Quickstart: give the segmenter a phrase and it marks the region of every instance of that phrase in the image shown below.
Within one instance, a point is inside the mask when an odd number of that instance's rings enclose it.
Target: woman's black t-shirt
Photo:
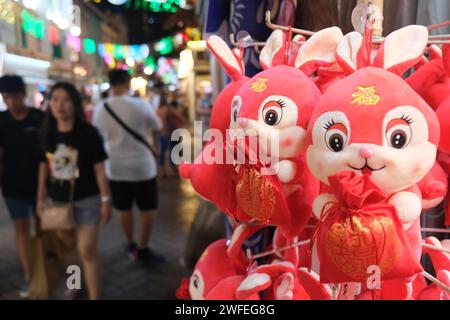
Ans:
[[[76,130],[69,132],[57,132],[55,141],[56,143],[54,150],[47,150],[42,153],[40,161],[48,163],[50,173],[47,182],[47,196],[53,200],[59,202],[68,202],[70,193],[70,178],[74,176],[74,172],[78,170],[78,177],[75,181],[75,186],[74,201],[99,194],[94,165],[104,161],[108,158],[105,151],[103,141],[97,129],[88,123],[82,123],[77,126]],[[70,159],[74,159],[74,154],[76,158],[77,170],[72,164]]]

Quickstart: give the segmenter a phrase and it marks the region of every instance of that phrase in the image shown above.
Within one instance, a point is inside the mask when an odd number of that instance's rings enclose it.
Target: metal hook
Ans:
[[[275,24],[274,25],[271,21],[271,11],[269,10],[267,10],[265,14],[265,21],[266,25],[269,29],[276,30],[289,31],[290,29],[293,33],[306,35],[309,36],[313,35],[316,32],[314,32],[307,30],[302,29],[294,28],[289,29],[289,27]]]
[[[262,47],[266,45],[266,42],[261,42],[254,41],[250,42],[244,46],[243,47],[243,48],[254,47]],[[239,43],[237,42],[236,41],[234,33],[232,33],[228,36],[230,37],[230,42],[234,47],[239,48],[241,47]]]

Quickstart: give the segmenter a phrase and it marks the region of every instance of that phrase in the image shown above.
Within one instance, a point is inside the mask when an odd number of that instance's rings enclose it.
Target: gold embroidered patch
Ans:
[[[256,81],[251,84],[250,89],[256,92],[262,92],[266,90],[267,88],[267,83],[269,79],[267,78],[258,78]]]
[[[376,87],[374,86],[367,87],[357,86],[357,91],[352,94],[352,96],[353,100],[352,100],[351,104],[366,105],[374,105],[378,104],[381,99],[381,97],[377,94],[376,93]]]
[[[272,185],[264,177],[260,172],[252,168],[243,168],[240,170],[245,170],[243,175],[236,187],[236,196],[238,204],[245,212],[249,216],[262,223],[268,223],[268,219],[274,215],[276,203],[275,195],[275,191]]]
[[[353,216],[340,223],[334,223],[326,235],[325,250],[337,268],[345,274],[362,281],[368,277],[367,268],[371,265],[375,265],[379,266],[382,276],[391,271],[394,265],[398,252],[399,246],[396,240],[392,239],[389,235],[395,231],[394,223],[389,217],[377,217],[369,219],[364,223],[357,217]],[[384,249],[389,247],[389,251]]]

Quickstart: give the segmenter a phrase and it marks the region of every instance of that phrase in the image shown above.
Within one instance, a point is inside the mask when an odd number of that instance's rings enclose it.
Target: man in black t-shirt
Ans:
[[[28,298],[28,283],[30,275],[29,247],[30,233],[30,219],[33,213],[35,205],[39,159],[39,139],[38,134],[43,118],[43,113],[36,109],[26,107],[24,101],[26,94],[25,85],[21,77],[6,75],[0,78],[0,92],[8,110],[0,113],[0,184],[7,207],[15,227],[15,238],[24,274],[24,284],[19,293],[22,298]]]

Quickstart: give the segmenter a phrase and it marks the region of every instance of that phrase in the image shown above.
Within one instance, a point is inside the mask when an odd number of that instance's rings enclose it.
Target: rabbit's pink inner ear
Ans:
[[[360,52],[363,51],[363,38],[361,34],[357,32],[351,32],[344,36],[342,40],[339,44],[336,51],[336,59],[339,64],[346,74],[354,73],[360,66],[364,64],[364,61],[357,61],[363,59]]]
[[[266,69],[278,65],[284,64],[285,60],[285,51],[286,41],[284,33],[280,30],[275,30],[270,36],[267,40],[266,44],[261,51],[260,56],[260,62],[264,69]]]
[[[442,50],[439,46],[435,45],[431,45],[428,49],[430,60],[441,59],[443,55],[443,51]]]
[[[450,45],[445,45],[443,48],[442,52],[442,56],[444,68],[446,73],[449,78],[450,76]]]
[[[411,25],[395,31],[386,37],[382,45],[373,62],[373,66],[380,67],[399,75],[403,75],[404,72],[415,65],[421,58],[427,45],[428,37],[428,31],[426,27],[417,25]]]
[[[317,32],[302,45],[295,60],[295,67],[300,69],[304,72],[309,75],[316,71],[318,68],[332,65],[336,60],[336,51],[338,44],[342,41],[343,35],[341,30],[337,27],[330,27]]]
[[[238,49],[239,48],[234,48],[232,51],[232,52],[236,59],[239,63],[241,68],[241,74],[244,75],[245,75],[245,71],[244,56],[244,50]]]
[[[207,41],[207,46],[209,49],[216,57],[224,69],[227,74],[233,81],[236,81],[243,77],[242,71],[242,67],[240,63],[239,63],[231,50],[228,46],[220,37],[214,35],[209,37]]]

